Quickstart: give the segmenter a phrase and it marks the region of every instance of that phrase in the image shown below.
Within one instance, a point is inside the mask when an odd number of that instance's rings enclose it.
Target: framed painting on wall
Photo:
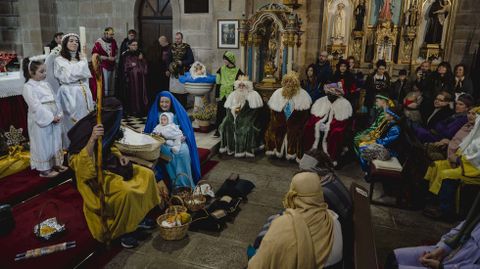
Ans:
[[[219,49],[225,48],[238,49],[239,47],[239,38],[238,31],[239,21],[237,20],[218,20],[217,25],[217,45]]]

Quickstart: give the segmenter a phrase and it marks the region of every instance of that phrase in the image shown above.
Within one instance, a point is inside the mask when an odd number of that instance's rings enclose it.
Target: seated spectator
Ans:
[[[412,88],[405,96],[401,101],[403,104],[404,114],[407,118],[410,121],[416,123],[421,124],[422,120],[422,117],[419,109],[423,100],[422,92],[420,90],[416,84],[412,86]]]
[[[438,66],[435,72],[431,74],[431,79],[429,79],[427,87],[428,87],[430,92],[434,94],[437,94],[442,91],[446,91],[453,94],[454,84],[454,78],[452,72],[451,65],[447,62],[441,62]]]
[[[480,107],[471,110],[469,117],[470,121],[474,118],[476,118],[474,127],[461,143],[455,155],[450,155],[448,159],[436,161],[428,168],[425,178],[429,183],[429,191],[438,197],[441,205],[437,208],[427,208],[424,212],[426,215],[434,218],[451,219],[454,214],[454,200],[455,194],[459,181],[469,184],[480,184],[478,178],[480,175],[480,150],[478,146],[480,142],[480,117],[474,114],[480,113]],[[457,182],[450,182],[454,180]]]
[[[316,65],[312,64],[307,67],[305,74],[306,72],[306,78],[301,81],[301,87],[306,91],[307,91],[310,96],[312,100],[312,102],[314,102],[321,97],[324,96],[324,93],[320,87],[320,83],[316,75],[315,68],[315,66]]]
[[[407,75],[407,70],[403,69],[399,71],[399,77],[392,85],[390,89],[390,96],[394,102],[398,105],[400,105],[403,101],[405,97],[410,90],[411,86],[411,84],[408,80]]]
[[[456,163],[456,153],[458,149],[460,144],[466,136],[470,133],[473,128],[477,115],[478,111],[480,114],[480,110],[477,106],[473,108],[471,108],[467,114],[467,123],[462,126],[452,139],[445,138],[437,142],[431,143],[426,143],[426,151],[430,161],[442,160],[446,159],[450,160],[450,164]]]
[[[433,129],[426,129],[422,127],[414,127],[415,134],[419,141],[423,143],[430,142],[436,142],[441,140],[445,138],[450,139],[454,136],[459,129],[467,122],[467,118],[466,114],[469,109],[473,104],[473,97],[472,96],[465,94],[459,96],[457,101],[455,103],[455,114],[454,114],[447,118],[438,122]]]
[[[453,98],[451,94],[447,92],[440,92],[436,97],[433,103],[434,107],[433,112],[429,115],[422,115],[422,117],[425,121],[425,125],[427,129],[433,129],[436,125],[436,124],[445,119],[451,116],[454,112],[450,107],[451,102],[453,102]]]
[[[468,215],[467,219],[451,230],[447,234],[443,235],[441,239],[436,245],[412,247],[396,249],[388,256],[385,265],[384,269],[411,269],[432,268],[436,269],[445,268],[480,268],[480,253],[479,249],[480,241],[480,195],[478,195]]]
[[[122,115],[122,107],[120,101],[114,98],[105,98],[102,110],[102,124],[96,125],[96,111],[92,112],[79,121],[75,125],[67,134],[71,142],[68,150],[70,154],[69,165],[75,173],[76,183],[78,190],[82,196],[84,203],[83,210],[88,227],[92,235],[97,241],[105,242],[111,239],[120,238],[121,245],[126,248],[132,248],[138,245],[135,231],[139,228],[155,228],[155,222],[151,219],[145,218],[148,212],[160,203],[160,197],[156,185],[153,171],[144,167],[132,164],[112,144],[122,136],[120,126]],[[104,186],[99,186],[97,180],[97,171],[95,162],[96,148],[96,142],[99,137],[103,137],[103,170]],[[102,216],[100,212],[98,194],[99,187],[106,189],[105,196],[105,205],[108,210],[108,216]],[[108,218],[105,228],[102,223],[104,218]]]
[[[346,245],[352,240],[352,202],[350,194],[347,188],[335,173],[334,170],[334,166],[328,155],[322,149],[314,149],[304,154],[303,158],[300,160],[299,167],[301,171],[316,172],[321,178],[321,182],[325,201],[328,205],[328,208],[337,213],[339,217],[338,219],[342,227],[343,238]],[[258,249],[264,236],[268,230],[273,220],[283,214],[283,210],[278,214],[274,215],[269,218],[257,237],[253,246],[254,249]]]
[[[291,269],[318,268],[329,268],[329,266],[337,266],[342,260],[342,247],[343,249],[341,226],[336,214],[330,210],[324,200],[320,177],[316,173],[308,172],[302,172],[293,176],[289,191],[284,198],[285,213],[274,220],[264,238],[257,252],[249,261],[248,268],[274,269],[279,268]]]
[[[472,80],[468,77],[467,78],[466,70],[466,66],[463,64],[459,64],[454,67],[455,81],[454,92],[456,96],[457,97],[463,93],[466,93],[470,95],[473,95],[474,91]]]

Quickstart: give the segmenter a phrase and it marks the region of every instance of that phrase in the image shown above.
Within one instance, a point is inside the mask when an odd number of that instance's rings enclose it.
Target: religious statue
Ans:
[[[273,79],[273,75],[277,69],[275,63],[276,62],[277,50],[276,30],[274,29],[273,29],[267,44],[266,52],[267,56],[266,59],[267,61],[265,62],[264,69],[265,77],[269,79]]]
[[[436,0],[431,6],[428,15],[429,19],[428,22],[427,33],[425,37],[425,43],[430,44],[437,44],[441,43],[442,39],[443,28],[450,9],[451,8],[451,4],[450,0]]]
[[[391,4],[391,0],[384,0],[382,8],[381,8],[379,16],[380,20],[385,21],[391,21],[392,17]]]
[[[415,3],[413,4],[412,4],[405,14],[405,23],[404,21],[405,26],[415,26],[417,25],[418,17],[418,11],[417,4]]]
[[[337,5],[337,9],[334,15],[333,20],[333,29],[332,38],[335,40],[339,41],[343,41],[343,40],[345,36],[345,12],[344,10],[345,6],[342,2]]]
[[[354,30],[357,31],[361,31],[363,30],[364,18],[366,13],[365,2],[364,0],[360,0],[359,3],[355,9],[354,12],[355,17],[356,21]]]

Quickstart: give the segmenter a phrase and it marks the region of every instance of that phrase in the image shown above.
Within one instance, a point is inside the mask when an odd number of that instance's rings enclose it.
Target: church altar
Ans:
[[[340,58],[344,59],[349,56],[353,56],[361,69],[369,69],[379,60],[385,60],[390,71],[405,69],[412,71],[423,61],[428,60],[435,66],[448,57],[452,42],[453,28],[458,1],[448,0],[325,0],[323,9],[320,51],[325,50],[333,57],[332,64],[336,63]]]
[[[13,96],[17,96],[22,94],[23,87],[25,80],[23,76],[20,71],[16,71],[12,72],[4,72],[0,73],[0,98],[3,98]]]
[[[283,75],[292,70],[293,63],[298,55],[294,55],[297,48],[301,46],[301,35],[304,33],[301,31],[302,21],[300,17],[292,8],[287,5],[275,3],[270,3],[259,8],[250,18],[241,20],[239,29],[240,39],[240,66],[246,73],[254,83],[254,87],[266,100],[270,97],[273,91],[281,87],[280,82]]]
[[[22,95],[24,81],[23,75],[18,71],[14,71],[16,72],[0,73],[0,129],[7,130],[11,124],[17,128],[22,128],[24,135],[27,133],[27,107]]]

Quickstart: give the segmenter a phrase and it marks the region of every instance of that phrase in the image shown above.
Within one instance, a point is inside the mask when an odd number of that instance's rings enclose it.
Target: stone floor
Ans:
[[[242,178],[250,180],[256,184],[256,188],[249,196],[249,201],[241,205],[241,210],[233,223],[229,223],[227,228],[219,234],[210,234],[191,232],[185,239],[175,242],[164,241],[159,235],[158,231],[154,231],[149,239],[133,250],[122,250],[105,268],[177,268],[181,269],[206,268],[227,268],[231,269],[244,268],[247,263],[245,250],[248,244],[252,243],[268,216],[278,212],[282,207],[282,199],[290,184],[290,180],[297,168],[296,163],[271,159],[264,156],[259,156],[255,159],[236,159],[229,157],[216,155],[213,159],[221,161],[207,176],[210,183],[217,188],[221,185],[231,172],[239,173]],[[377,206],[371,206],[379,264],[383,264],[388,251],[396,247],[409,246],[435,242],[451,226],[441,223],[433,222],[422,216],[420,212],[410,211]],[[337,173],[348,187],[354,181],[366,186],[365,182],[361,178],[361,172],[357,164],[350,164]]]

